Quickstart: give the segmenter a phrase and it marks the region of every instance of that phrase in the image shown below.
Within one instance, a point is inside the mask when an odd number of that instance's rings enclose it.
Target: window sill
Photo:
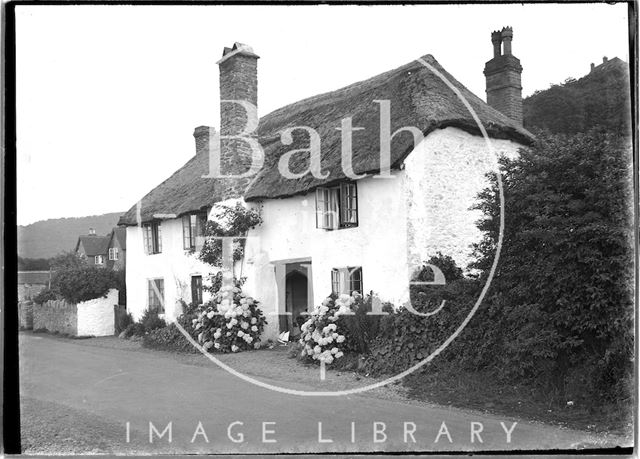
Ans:
[[[358,225],[352,225],[348,226],[342,226],[337,228],[331,229],[333,228],[316,228],[318,229],[326,231],[338,231],[342,230],[358,228]]]

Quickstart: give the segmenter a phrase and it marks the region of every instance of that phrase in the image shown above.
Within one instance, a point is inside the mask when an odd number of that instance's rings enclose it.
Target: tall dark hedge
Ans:
[[[502,159],[505,215],[505,231],[499,263],[488,293],[474,317],[458,337],[429,367],[428,371],[480,372],[506,384],[526,385],[577,399],[588,396],[591,400],[622,399],[628,396],[633,366],[633,249],[632,192],[630,146],[623,138],[602,131],[572,136],[538,134],[538,142],[529,150],[523,150],[517,160]],[[440,254],[428,261],[446,271],[447,285],[412,288],[412,301],[418,311],[433,310],[444,298],[448,303],[438,315],[422,318],[403,310],[382,319],[378,336],[366,361],[367,372],[395,374],[415,364],[434,350],[456,329],[469,312],[486,280],[495,255],[499,225],[499,202],[495,178],[491,187],[480,194],[477,207],[486,215],[478,224],[485,237],[475,248],[475,268],[479,270],[478,279],[462,278],[449,257]]]
[[[502,160],[505,201],[505,228],[500,261],[486,302],[487,306],[478,317],[484,329],[484,354],[479,356],[478,362],[498,369],[502,375],[548,382],[554,387],[581,386],[602,396],[611,396],[623,389],[631,374],[633,341],[633,239],[634,235],[631,154],[630,144],[622,137],[601,130],[572,136],[538,134],[537,144],[531,150],[522,150],[518,160]],[[481,194],[478,207],[487,216],[478,224],[485,238],[476,248],[477,266],[486,273],[494,257],[499,225],[499,201],[495,185]]]

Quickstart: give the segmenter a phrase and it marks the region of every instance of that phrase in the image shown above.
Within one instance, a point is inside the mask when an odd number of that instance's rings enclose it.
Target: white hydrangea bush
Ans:
[[[301,354],[309,359],[330,364],[344,355],[345,351],[348,347],[347,337],[348,333],[340,319],[342,316],[353,315],[352,307],[361,297],[357,291],[351,295],[343,294],[335,299],[328,297],[319,305],[315,307],[309,318],[301,327],[301,334],[300,343],[302,347]]]
[[[236,286],[229,285],[221,287],[210,302],[203,306],[197,318],[193,319],[193,323],[198,342],[208,351],[229,352],[236,352],[244,350],[259,349],[261,346],[260,337],[264,329],[266,321],[257,301],[243,293],[240,286],[236,283]]]

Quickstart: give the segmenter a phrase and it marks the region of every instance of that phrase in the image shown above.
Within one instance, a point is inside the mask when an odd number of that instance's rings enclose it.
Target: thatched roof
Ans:
[[[280,198],[308,192],[318,186],[345,178],[341,163],[341,119],[353,117],[353,126],[365,128],[353,132],[352,149],[352,163],[355,174],[374,173],[379,170],[380,105],[372,100],[389,100],[391,107],[391,133],[403,126],[416,126],[426,135],[436,129],[453,126],[480,136],[477,125],[462,101],[435,73],[416,60],[399,68],[335,91],[315,96],[281,108],[261,118],[258,133],[266,158],[264,166],[251,182],[245,194],[246,201],[270,198]],[[201,178],[208,170],[208,155],[199,153],[178,171],[143,198],[140,211],[141,222],[145,222],[164,214],[165,218],[199,210],[217,202],[220,197],[220,186],[216,187],[215,179]],[[298,179],[286,179],[278,171],[278,159],[285,153],[294,149],[309,147],[308,135],[302,131],[295,131],[292,145],[282,145],[279,132],[292,126],[307,126],[316,130],[321,138],[322,172],[329,172],[327,179],[316,179],[310,174]],[[421,58],[447,78],[460,92],[471,105],[491,137],[513,140],[528,145],[532,140],[531,134],[475,96],[440,66],[432,55]],[[407,132],[395,136],[391,145],[391,167],[398,167],[413,148],[413,136]],[[293,173],[306,169],[308,160],[301,154],[291,159],[290,168]],[[120,218],[119,225],[136,225],[136,206]]]

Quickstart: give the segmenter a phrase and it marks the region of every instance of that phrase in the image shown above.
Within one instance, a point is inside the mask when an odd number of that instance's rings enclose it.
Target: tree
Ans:
[[[74,252],[70,251],[68,252],[64,252],[54,257],[50,261],[50,265],[52,270],[58,270],[68,268],[78,268],[88,266],[86,259],[81,257]]]
[[[50,260],[45,258],[28,258],[18,257],[18,271],[46,271],[50,269]]]
[[[555,388],[565,388],[567,384],[578,384],[577,377],[591,390],[600,395],[613,395],[632,372],[633,322],[633,249],[631,147],[624,138],[602,130],[572,136],[539,134],[537,142],[531,150],[522,150],[518,159],[502,159],[503,175],[505,228],[500,259],[487,301],[488,306],[479,318],[486,328],[485,349],[494,366],[513,376],[551,382]],[[495,177],[492,188],[482,192],[477,206],[486,216],[478,225],[484,234],[483,241],[474,247],[478,260],[474,267],[482,270],[485,279],[494,257],[498,239],[500,207]]]

